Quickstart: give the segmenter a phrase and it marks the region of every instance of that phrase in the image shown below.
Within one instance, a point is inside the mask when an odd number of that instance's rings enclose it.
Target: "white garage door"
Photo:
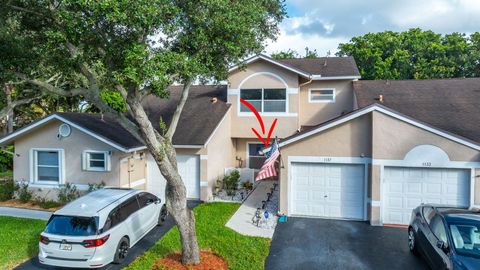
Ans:
[[[292,215],[325,217],[332,218],[360,219],[364,219],[364,193],[364,165],[340,164],[297,163],[292,163],[291,181],[290,206]]]
[[[177,161],[180,175],[185,184],[187,191],[187,198],[192,199],[200,199],[200,172],[199,155],[177,155]],[[166,183],[157,166],[151,155],[148,154],[147,191],[154,193],[158,196],[164,201],[165,195],[164,195]]]
[[[402,168],[386,167],[384,171],[384,211],[383,224],[409,224],[412,209],[423,203],[432,203],[445,204],[459,206],[469,206],[469,170],[449,169],[413,168]]]

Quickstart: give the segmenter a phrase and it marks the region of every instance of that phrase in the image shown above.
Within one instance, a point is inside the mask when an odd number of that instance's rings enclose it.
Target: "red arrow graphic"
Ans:
[[[252,130],[259,140],[267,147],[268,147],[270,143],[270,139],[277,122],[278,119],[275,118],[270,128],[266,139],[265,139],[257,132],[255,128],[252,128]],[[263,119],[253,105],[241,98],[240,97],[240,102],[246,106],[253,112],[257,119],[259,123],[262,130],[262,134],[265,135],[265,129]]]

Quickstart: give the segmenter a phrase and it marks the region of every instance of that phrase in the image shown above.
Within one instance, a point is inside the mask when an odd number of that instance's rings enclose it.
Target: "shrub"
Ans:
[[[253,188],[253,183],[252,183],[248,181],[242,183],[243,188],[245,188],[247,190],[252,190]]]
[[[240,174],[238,170],[233,170],[229,175],[225,175],[223,179],[224,188],[226,191],[228,195],[233,196],[237,190],[240,177]]]
[[[10,153],[4,151],[0,151],[0,171],[4,172],[5,171],[12,170],[13,168],[13,155]],[[7,145],[6,150],[10,152],[14,152],[14,147],[12,146],[8,146]]]
[[[28,202],[32,199],[33,195],[33,194],[28,188],[29,186],[27,182],[21,182],[16,184],[16,192],[15,197],[19,199],[20,201],[24,203]]]
[[[79,192],[76,187],[76,186],[70,183],[67,183],[61,187],[58,191],[58,202],[62,204],[66,204],[74,200],[80,196]]]
[[[92,184],[88,183],[88,190],[87,192],[89,193],[96,190],[103,189],[105,187],[105,183],[102,181],[101,183],[97,184]]]
[[[14,195],[16,188],[16,186],[12,178],[7,180],[3,181],[0,181],[0,201],[4,201],[12,199]]]
[[[51,190],[49,190],[43,197],[39,195],[35,196],[33,200],[33,203],[39,206],[44,209],[45,209],[55,208],[63,205],[60,203],[50,199],[47,199],[48,195],[49,194]],[[39,191],[41,191],[40,189]]]

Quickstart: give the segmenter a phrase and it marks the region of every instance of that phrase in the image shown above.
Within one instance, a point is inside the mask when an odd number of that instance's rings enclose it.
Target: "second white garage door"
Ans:
[[[451,169],[411,168],[406,168],[386,167],[384,171],[384,197],[383,201],[384,205],[384,211],[383,224],[408,224],[411,216],[411,210],[422,203],[432,203],[445,204],[459,206],[469,206],[469,170]]]
[[[334,218],[357,219],[364,219],[364,197],[365,192],[364,165],[342,164],[299,163],[292,163],[291,181],[290,188],[291,188],[290,199],[290,215],[307,216],[312,216]]]

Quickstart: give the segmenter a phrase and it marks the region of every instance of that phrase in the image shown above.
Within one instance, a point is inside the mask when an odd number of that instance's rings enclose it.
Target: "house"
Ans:
[[[361,81],[354,59],[350,57],[335,57],[308,59],[273,59],[264,55],[257,55],[230,69],[227,85],[193,87],[186,104],[173,140],[178,156],[179,170],[186,184],[189,198],[210,200],[217,179],[222,178],[227,168],[240,168],[243,179],[251,179],[264,160],[260,152],[264,148],[250,128],[260,128],[256,118],[238,99],[243,98],[252,104],[260,113],[268,130],[274,119],[279,119],[272,135],[280,138],[281,161],[279,166],[280,198],[280,212],[287,215],[360,220],[368,220],[373,225],[396,224],[408,224],[412,208],[423,202],[442,203],[469,207],[480,205],[480,129],[480,105],[480,79],[407,80],[403,81]],[[30,181],[32,187],[54,188],[63,182],[72,182],[83,188],[88,183],[103,181],[108,185],[127,186],[146,189],[161,196],[165,184],[153,160],[143,145],[107,115],[56,113],[0,139],[0,145],[15,143],[14,179]],[[161,119],[168,123],[179,99],[180,88],[173,86],[171,100],[148,97],[143,103],[153,123],[159,123]]]

